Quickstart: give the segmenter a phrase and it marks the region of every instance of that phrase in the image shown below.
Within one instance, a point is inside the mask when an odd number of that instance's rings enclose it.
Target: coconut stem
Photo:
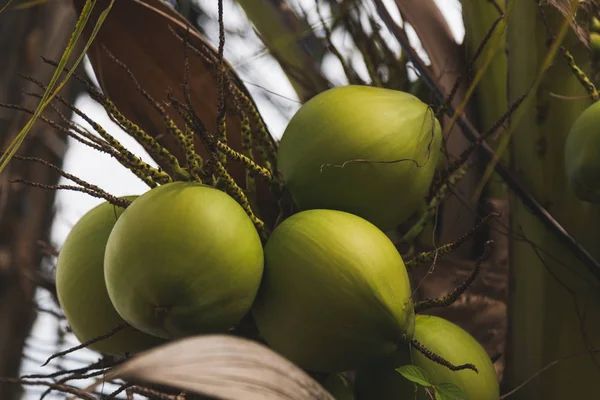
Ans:
[[[152,188],[161,183],[166,183],[172,181],[171,177],[166,173],[147,164],[128,150],[117,140],[111,135],[100,125],[94,121],[77,107],[67,101],[62,96],[58,95],[55,98],[85,121],[99,134],[102,139],[95,137],[82,129],[77,129],[73,128],[74,124],[59,112],[59,115],[75,130],[94,143],[85,142],[83,143],[100,151],[105,151],[117,159],[123,165],[135,174],[139,178]],[[23,78],[35,84],[45,91],[47,86],[40,81],[30,76],[19,74]],[[34,97],[41,98],[41,95],[33,93],[26,93]],[[54,105],[50,104],[52,108],[57,109]],[[31,112],[30,110],[22,109],[24,111]]]
[[[435,214],[437,209],[447,196],[448,196],[450,187],[460,180],[466,173],[470,165],[466,163],[463,166],[453,173],[447,178],[446,182],[442,184],[435,195],[430,201],[425,211],[421,216],[418,222],[401,238],[397,244],[404,243],[409,243],[419,235]]]
[[[417,350],[427,358],[432,361],[443,366],[444,366],[453,371],[458,371],[466,369],[474,370],[478,374],[478,370],[474,364],[469,363],[456,366],[451,363],[440,356],[436,354],[429,350],[425,347],[419,342],[417,340],[413,339],[410,343],[412,347]]]
[[[239,114],[245,114],[256,124],[251,131],[257,135],[252,135],[253,148],[259,150],[265,162],[266,168],[273,174],[277,152],[275,143],[269,132],[263,119],[252,100],[240,87],[241,83],[233,76],[229,73],[230,71],[226,65],[222,64],[221,59],[212,53],[202,51],[188,42],[187,45],[188,50],[192,50],[193,54],[203,60],[209,68],[216,72],[219,87],[221,87],[219,75],[223,78],[223,87],[232,96],[233,102]],[[218,130],[224,132],[225,114],[218,116]],[[169,27],[172,34],[184,43],[185,39],[180,34]]]
[[[232,196],[244,209],[253,222],[263,240],[268,237],[269,231],[264,222],[257,217],[254,213],[246,195],[220,161],[219,156],[219,145],[220,141],[212,135],[208,134],[201,121],[191,108],[187,107],[173,97],[173,96],[169,96],[170,100],[174,105],[186,123],[197,131],[202,133],[201,137],[211,158],[207,161],[209,165],[208,172],[214,168],[214,173],[218,179],[222,180],[226,192]]]
[[[177,177],[183,180],[189,180],[189,174],[181,167],[177,158],[159,143],[156,139],[149,135],[138,126],[126,118],[117,108],[112,101],[97,89],[87,80],[75,73],[72,75],[85,85],[91,98],[103,106],[111,119],[130,135],[146,148],[146,149],[154,158],[162,160],[172,168]],[[43,61],[50,65],[57,67],[57,63],[43,57]],[[64,68],[64,72],[69,72],[69,68]],[[130,77],[134,76],[131,73]],[[134,84],[138,81],[133,81]],[[159,172],[166,174],[162,171]]]
[[[436,299],[426,299],[415,304],[415,313],[420,313],[428,309],[439,307],[446,307],[451,305],[468,289],[478,276],[481,269],[482,263],[490,256],[494,241],[490,240],[485,243],[485,248],[483,254],[479,257],[475,263],[475,267],[471,275],[464,280],[459,286],[446,296]]]
[[[449,254],[459,247],[469,239],[482,227],[487,223],[487,221],[493,217],[498,217],[501,215],[497,213],[490,213],[485,217],[474,227],[468,232],[455,241],[437,248],[434,250],[427,252],[422,252],[418,254],[412,259],[405,263],[407,268],[411,270],[417,267],[417,266],[432,262],[438,257]]]
[[[252,141],[252,147],[257,149],[261,154],[267,168],[272,174],[273,172],[277,157],[277,150],[270,134],[267,129],[263,119],[251,99],[238,87],[233,82],[229,82],[229,89],[233,94],[239,105],[241,111],[245,114],[257,124],[252,131],[255,134],[251,135]]]
[[[253,176],[257,176],[261,177],[264,181],[270,184],[272,183],[273,177],[269,170],[256,164],[253,160],[246,156],[234,150],[225,143],[219,140],[216,143],[218,149],[228,157],[241,163],[246,167],[248,172]]]
[[[252,130],[247,113],[242,111],[241,128],[242,150],[242,154],[246,156],[249,160],[254,160],[252,137]],[[251,173],[250,169],[246,167],[245,180],[245,192],[251,206],[256,206],[257,199],[255,175]],[[237,100],[236,103],[236,107],[239,107]]]
[[[94,197],[103,199],[114,205],[119,207],[126,208],[130,203],[129,201],[115,197],[103,191],[101,192],[95,191],[88,188],[79,186],[71,185],[50,185],[38,183],[23,179],[16,179],[8,181],[11,183],[19,183],[27,185],[33,187],[48,190],[68,190],[80,192],[85,193],[89,195]]]
[[[114,56],[103,44],[102,46],[103,51],[107,54],[109,58],[124,70],[128,75],[135,88],[162,117],[168,132],[176,138],[177,138],[184,152],[186,159],[186,166],[187,170],[191,176],[192,180],[201,182],[201,175],[202,159],[195,151],[193,137],[193,133],[190,135],[186,129],[185,133],[181,131],[166,111],[164,107],[158,102],[144,89],[140,85],[132,71],[121,61]],[[185,72],[184,77],[184,90],[189,90],[188,80],[189,74],[189,66],[187,62],[187,54],[186,52],[187,46],[184,49]]]
[[[79,345],[63,351],[54,354],[48,358],[42,366],[46,366],[50,361],[56,358],[64,356],[80,349],[85,348],[94,343],[107,339],[111,337],[128,326],[126,323],[121,323],[104,334],[84,342]]]
[[[14,183],[21,183],[40,188],[52,190],[61,189],[69,189],[86,193],[99,198],[103,198],[112,204],[124,208],[126,208],[131,202],[127,200],[111,195],[100,188],[64,171],[60,168],[42,159],[34,157],[26,157],[15,155],[14,158],[18,160],[34,162],[41,164],[55,171],[63,177],[76,183],[81,186],[57,185],[49,185],[41,184],[22,179],[15,179],[10,181]]]

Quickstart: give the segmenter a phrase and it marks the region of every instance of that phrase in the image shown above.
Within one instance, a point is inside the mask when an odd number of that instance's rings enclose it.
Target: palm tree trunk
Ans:
[[[598,348],[600,341],[600,310],[599,283],[575,257],[545,229],[536,217],[532,216],[519,200],[514,197],[511,204],[511,227],[512,233],[510,247],[511,282],[505,389],[513,389],[550,363],[557,363],[511,397],[515,399],[576,399],[595,398],[600,388],[598,360],[596,355],[587,354],[590,349]],[[558,53],[551,66],[545,73],[537,92],[531,94],[532,102],[519,109],[513,116],[513,126],[519,120],[511,140],[511,166],[532,193],[562,225],[597,259],[600,255],[598,243],[600,207],[577,200],[566,181],[563,158],[566,137],[575,120],[591,102],[581,85],[570,71],[564,58]],[[517,1],[509,20],[508,37],[508,94],[511,101],[525,92],[540,75],[540,68],[547,53],[550,35],[542,19],[536,2]],[[562,43],[572,54],[579,66],[585,71],[589,71],[589,51],[570,33]],[[548,25],[555,35],[565,19],[549,6],[542,6]]]
[[[59,177],[55,172],[41,165],[13,159],[0,177],[0,377],[13,377],[18,376],[26,340],[36,316],[34,304],[35,277],[43,257],[36,242],[47,239],[53,218],[54,192],[11,183],[12,179],[20,178],[49,185],[57,184]],[[54,71],[40,59],[41,55],[55,60],[59,59],[74,27],[75,15],[70,2],[47,2],[24,9],[16,9],[12,5],[0,14],[0,53],[3,59],[0,63],[0,102],[24,105],[35,109],[37,99],[24,95],[23,91],[41,93],[35,86],[17,76],[17,71],[47,82]],[[60,166],[67,147],[66,138],[41,122],[37,122],[18,154],[39,158]],[[0,107],[0,149],[6,149],[30,116],[24,113]],[[0,384],[0,398],[4,400],[14,400],[21,398],[22,388],[16,385]],[[75,88],[68,84],[62,94],[70,101],[76,97]],[[45,113],[49,117],[57,121],[57,114]],[[63,109],[65,116],[70,114]]]

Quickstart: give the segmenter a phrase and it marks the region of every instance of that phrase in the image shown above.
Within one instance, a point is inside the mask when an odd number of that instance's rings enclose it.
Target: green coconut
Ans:
[[[73,332],[80,342],[85,342],[104,335],[125,322],[119,315],[110,301],[104,280],[104,252],[110,232],[124,209],[104,202],[90,210],[73,226],[66,239],[59,254],[56,269],[56,284],[59,303]],[[162,343],[162,340],[128,326],[108,338],[89,345],[88,348],[105,354],[116,355],[127,353],[134,353]],[[127,196],[127,200],[133,200],[138,196]]]
[[[582,200],[594,203],[600,203],[600,102],[596,102],[581,113],[571,128],[565,143],[565,169],[568,182],[577,197]]]
[[[364,86],[351,85],[327,90],[314,97],[302,106],[291,119],[281,139],[278,154],[278,166],[282,174],[285,184],[298,207],[303,210],[323,208],[345,211],[365,218],[383,230],[392,229],[410,217],[424,200],[430,187],[441,153],[441,128],[433,112],[427,105],[411,94],[394,90]]]
[[[440,317],[425,315],[417,315],[415,322],[414,339],[418,341],[429,350],[455,365],[470,363],[476,366],[478,373],[469,369],[454,371],[432,361],[416,350],[407,351],[401,348],[396,358],[396,365],[415,365],[425,369],[435,386],[444,383],[451,383],[459,387],[470,400],[498,400],[500,395],[496,372],[490,358],[484,348],[467,332],[455,324]],[[375,399],[382,400],[393,400],[405,398],[414,398],[414,385],[388,365],[384,365],[359,371],[356,378],[356,393],[359,400]],[[417,399],[422,400],[430,400],[423,388],[419,388]]]
[[[403,260],[389,238],[371,223],[355,215],[335,210],[308,210],[296,214],[283,221],[273,232],[265,247],[265,276],[253,309],[253,314],[260,334],[273,349],[303,368],[318,372],[339,372],[352,370],[393,353],[404,339],[411,338],[414,327],[414,314],[409,280]]]
[[[252,222],[243,209],[233,198],[218,189],[198,183],[174,182],[153,189],[139,197],[121,216],[109,237],[105,257],[105,279],[110,298],[119,314],[129,323],[140,330],[162,338],[175,338],[204,333],[224,332],[236,326],[252,305],[261,282],[264,260],[261,240]]]

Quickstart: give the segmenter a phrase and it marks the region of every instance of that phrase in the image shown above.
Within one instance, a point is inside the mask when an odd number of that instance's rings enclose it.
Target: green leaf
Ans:
[[[468,396],[456,385],[452,383],[442,383],[435,386],[436,393],[435,391],[436,400],[469,400]]]
[[[415,365],[406,365],[395,369],[397,372],[407,379],[422,386],[427,387],[432,387],[434,386],[428,373],[423,369]]]

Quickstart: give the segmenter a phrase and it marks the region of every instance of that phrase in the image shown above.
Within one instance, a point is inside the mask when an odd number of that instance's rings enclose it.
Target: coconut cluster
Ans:
[[[233,198],[218,188],[195,182],[173,182],[154,188],[138,197],[127,197],[131,203],[125,210],[105,202],[87,213],[74,227],[61,250],[57,266],[57,287],[60,303],[77,338],[84,343],[121,324],[126,328],[90,347],[102,353],[113,354],[134,353],[166,341],[198,334],[233,332],[249,317],[257,328],[258,338],[299,366],[309,371],[332,374],[323,383],[345,393],[339,398],[355,398],[346,379],[337,373],[354,370],[369,371],[379,365],[399,366],[416,361],[401,357],[410,348],[409,343],[414,337],[457,364],[463,360],[457,354],[463,348],[476,348],[477,343],[462,330],[453,349],[445,345],[452,339],[451,333],[440,335],[442,322],[430,323],[415,314],[408,274],[402,257],[385,232],[406,221],[424,204],[441,156],[441,128],[430,107],[409,93],[371,87],[347,86],[322,92],[302,106],[291,120],[282,137],[277,159],[283,182],[298,211],[280,222],[266,240],[262,240],[246,210]],[[491,363],[477,347],[473,361],[484,374],[467,371],[431,374],[443,382],[456,382],[466,393],[475,381],[497,395],[497,385],[489,384]],[[426,361],[415,360],[427,367]]]

